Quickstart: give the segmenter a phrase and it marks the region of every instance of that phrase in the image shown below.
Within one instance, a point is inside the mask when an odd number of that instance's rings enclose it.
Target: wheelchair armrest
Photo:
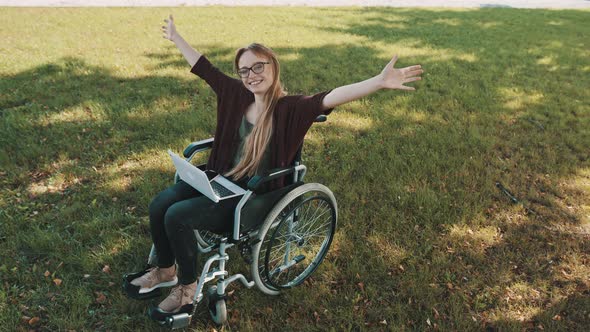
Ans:
[[[183,153],[184,157],[187,158],[191,157],[194,153],[202,151],[209,149],[211,149],[213,145],[214,138],[211,138],[207,139],[190,143],[184,150]]]
[[[318,115],[314,121],[315,122],[323,122],[327,121],[327,116],[325,115],[319,115],[319,117]]]
[[[286,168],[278,168],[267,171],[264,175],[257,175],[253,177],[249,180],[247,185],[247,189],[254,192],[258,190],[264,184],[268,182],[276,179],[293,173],[298,169],[294,166]]]

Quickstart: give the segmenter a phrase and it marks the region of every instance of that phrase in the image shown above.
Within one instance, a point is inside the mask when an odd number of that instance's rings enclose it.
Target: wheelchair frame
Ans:
[[[217,251],[206,260],[198,281],[191,314],[183,313],[168,316],[165,321],[158,321],[161,325],[165,325],[173,329],[183,328],[189,325],[198,305],[205,296],[203,291],[205,284],[217,278],[216,284],[209,287],[206,293],[209,311],[213,320],[217,324],[223,324],[227,319],[227,311],[225,303],[225,295],[226,289],[233,281],[239,281],[247,288],[252,288],[255,284],[264,293],[271,295],[278,295],[281,289],[296,286],[309,277],[321,263],[328,250],[334,235],[337,221],[337,204],[333,194],[328,188],[320,184],[313,183],[300,185],[283,195],[275,204],[264,218],[264,223],[241,235],[240,230],[241,213],[242,209],[252,196],[263,184],[281,177],[293,174],[293,184],[303,180],[307,170],[306,166],[300,164],[301,147],[292,167],[276,170],[265,176],[256,176],[249,181],[247,190],[236,207],[234,213],[234,225],[231,239],[205,231],[195,230],[199,253],[206,254]],[[293,221],[298,219],[300,205],[296,206],[285,219],[275,222],[275,218],[269,219],[273,214],[277,216],[293,202],[308,193],[318,191],[327,203],[330,216],[329,227],[326,238],[321,245],[321,249],[314,257],[312,262],[298,277],[304,275],[296,282],[283,285],[267,285],[260,277],[258,260],[255,265],[244,257],[251,266],[251,270],[254,281],[250,281],[242,274],[229,275],[226,266],[229,256],[225,251],[237,244],[242,255],[251,254],[254,246],[256,260],[260,254],[260,249],[265,238],[260,239],[258,235],[262,231],[264,237],[272,226],[279,227],[283,220],[287,220],[289,233],[293,228]],[[269,273],[277,273],[281,274],[304,259],[304,254],[289,259],[291,240],[290,236],[285,245],[286,252],[281,265],[269,272],[267,268],[270,252],[266,251],[265,262],[265,272],[268,279]],[[191,143],[182,153],[189,163],[197,153],[211,149],[214,138]],[[148,265],[155,265],[157,254],[153,245],[148,260]],[[278,230],[275,230],[267,251],[272,249],[272,243]],[[325,116],[319,116],[316,122],[325,122]],[[203,234],[211,236],[209,242],[203,238]],[[304,241],[301,236],[297,239],[302,246]],[[179,175],[175,173],[175,182],[179,182]],[[324,214],[317,216],[313,216],[316,220]],[[274,211],[280,207],[281,211]],[[216,262],[218,267],[213,267]],[[295,197],[291,202],[291,196]],[[211,237],[215,242],[211,243]]]

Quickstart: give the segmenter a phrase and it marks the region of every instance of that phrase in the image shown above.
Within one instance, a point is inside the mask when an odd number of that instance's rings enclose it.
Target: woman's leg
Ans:
[[[160,287],[166,287],[176,285],[178,281],[176,276],[175,257],[165,232],[164,221],[166,212],[170,206],[181,200],[201,195],[200,193],[184,182],[180,181],[171,187],[159,193],[151,202],[149,208],[149,214],[151,234],[158,258],[157,267],[131,281],[131,285],[140,286],[139,293],[146,293]]]
[[[152,201],[149,206],[149,213],[150,227],[152,240],[157,252],[158,259],[157,263],[158,267],[165,268],[173,266],[175,261],[175,256],[165,229],[165,217],[167,210],[177,202],[196,197],[202,196],[202,194],[183,181],[179,181],[174,185],[159,193]]]
[[[199,270],[197,268],[197,256],[198,252],[196,238],[194,234],[194,229],[203,229],[223,233],[229,232],[232,228],[234,210],[240,198],[223,200],[217,204],[205,197],[201,196],[176,203],[169,208],[165,215],[165,230],[175,258],[179,268],[179,285],[173,289],[169,296],[159,304],[160,314],[166,314],[171,312],[188,311],[192,310],[192,305],[196,287]]]
[[[227,199],[216,203],[204,196],[184,200],[176,203],[169,208],[165,215],[165,230],[173,255],[176,259],[179,269],[178,275],[181,283],[186,284],[193,283],[197,278],[196,260],[197,252],[197,243],[194,230],[206,230],[221,234],[230,232],[233,226],[234,212],[240,197]]]

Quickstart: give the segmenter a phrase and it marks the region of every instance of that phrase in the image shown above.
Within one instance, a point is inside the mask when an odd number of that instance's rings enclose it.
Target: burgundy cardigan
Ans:
[[[246,88],[240,80],[227,76],[209,62],[205,56],[201,56],[190,71],[204,79],[217,95],[217,123],[213,147],[206,167],[221,174],[225,173],[231,169],[233,157],[239,145],[239,126],[248,106],[254,102],[254,94]],[[291,95],[280,98],[276,106],[273,116],[273,133],[269,142],[270,154],[270,168],[274,168],[290,166],[308,130],[318,115],[331,113],[332,109],[322,110],[322,100],[331,90],[309,96]],[[283,178],[272,186],[279,187],[283,185]]]

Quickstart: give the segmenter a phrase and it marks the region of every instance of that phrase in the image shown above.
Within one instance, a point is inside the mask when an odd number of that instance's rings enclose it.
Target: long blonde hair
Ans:
[[[273,82],[269,89],[264,96],[264,101],[267,106],[265,110],[261,113],[252,131],[248,136],[244,145],[241,159],[237,165],[225,175],[231,176],[235,179],[240,179],[246,176],[253,176],[260,164],[266,148],[269,144],[273,128],[273,116],[275,107],[279,99],[286,94],[280,81],[280,66],[276,56],[272,50],[258,43],[253,43],[245,47],[239,49],[236,54],[234,64],[236,72],[239,68],[239,58],[247,51],[252,51],[255,55],[267,57],[273,69]]]

